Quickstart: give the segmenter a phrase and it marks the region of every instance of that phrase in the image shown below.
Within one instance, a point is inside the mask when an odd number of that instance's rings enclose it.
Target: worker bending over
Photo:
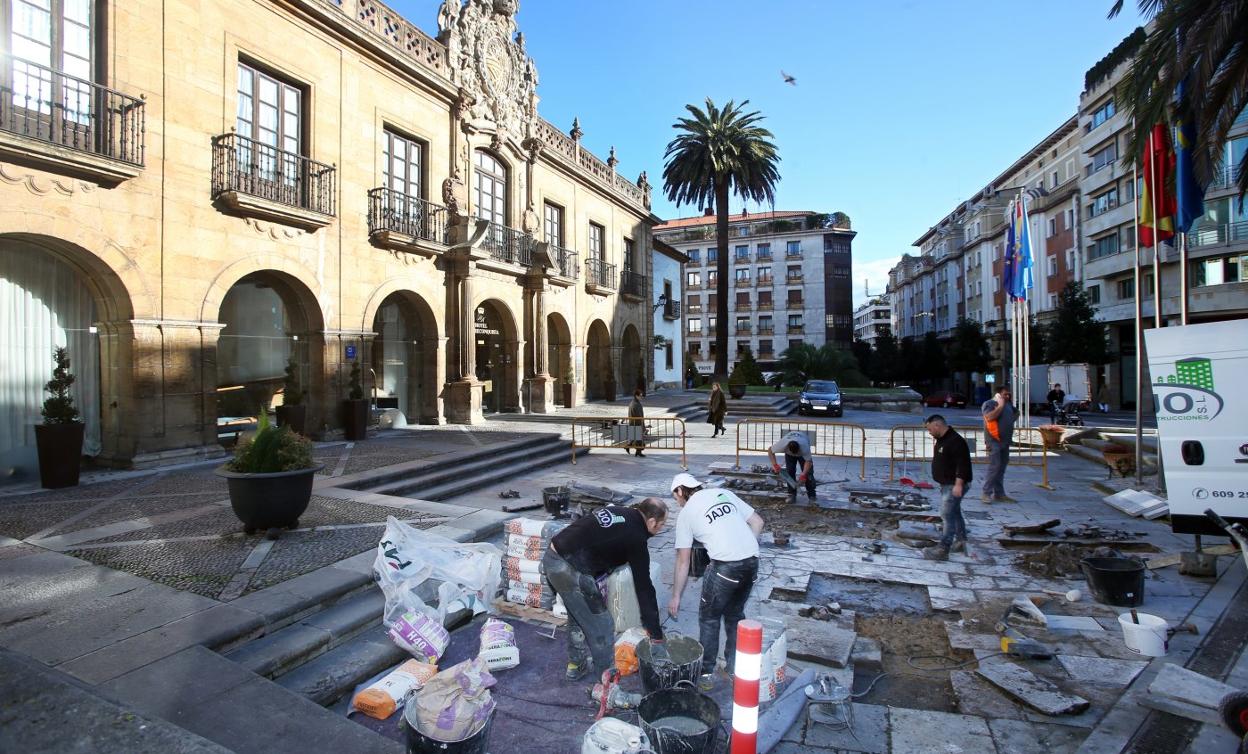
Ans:
[[[805,485],[808,501],[813,505],[816,501],[816,487],[813,472],[813,457],[809,438],[803,431],[789,431],[768,449],[768,455],[773,471],[779,475],[781,467],[777,460],[776,453],[783,452],[785,468],[789,476],[797,481],[797,485]],[[795,504],[797,491],[793,489],[790,493],[789,502]]]

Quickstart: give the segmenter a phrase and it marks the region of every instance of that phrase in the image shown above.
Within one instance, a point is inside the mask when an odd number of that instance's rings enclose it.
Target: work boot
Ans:
[[[592,670],[593,666],[592,658],[586,658],[578,662],[570,661],[567,663],[565,675],[566,679],[570,681],[576,681],[583,677]]]
[[[950,548],[950,552],[957,553],[966,553],[966,539],[956,539]]]
[[[1014,498],[1004,494],[1000,494],[993,497],[992,502],[1011,503],[1017,503],[1018,501]]]
[[[981,494],[980,498],[982,502],[987,504],[992,502],[992,497],[986,493]]]
[[[632,449],[627,447],[625,448],[624,448],[628,454],[632,455]]]
[[[947,560],[950,550],[942,545],[939,544],[922,549],[924,559],[942,561]]]
[[[643,453],[641,449],[636,450],[636,456],[639,457],[644,457]]]

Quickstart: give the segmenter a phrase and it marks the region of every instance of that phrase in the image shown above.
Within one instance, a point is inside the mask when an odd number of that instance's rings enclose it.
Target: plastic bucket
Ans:
[[[1107,558],[1089,557],[1081,560],[1081,567],[1093,596],[1097,602],[1120,607],[1135,607],[1144,603],[1144,579],[1145,567],[1140,561],[1126,558]]]
[[[1118,619],[1123,631],[1125,644],[1132,651],[1145,656],[1154,657],[1166,656],[1168,648],[1167,622],[1162,618],[1149,614],[1136,612],[1139,622],[1135,623],[1130,613],[1121,614]]]
[[[709,697],[696,691],[682,688],[660,690],[645,696],[637,709],[640,724],[656,754],[709,754],[716,751],[718,734],[721,716],[718,704]]]
[[[562,486],[556,486],[543,488],[543,503],[545,512],[553,517],[560,517],[566,515],[569,507],[571,494],[569,488]]]
[[[709,555],[703,545],[699,542],[695,541],[691,551],[691,562],[690,569],[692,578],[702,578],[710,561]]]
[[[665,643],[670,657],[670,664],[665,663],[656,668],[652,659],[650,642],[648,638],[641,640],[636,647],[636,651],[643,688],[646,694],[672,688],[682,680],[695,685],[701,673],[703,647],[699,641],[690,637],[679,635],[669,635]]]
[[[494,717],[493,711],[483,727],[475,733],[462,740],[450,742],[438,740],[423,734],[417,729],[415,720],[411,719],[408,713],[417,706],[413,703],[407,705],[404,714],[404,723],[407,754],[487,754],[488,741]]]

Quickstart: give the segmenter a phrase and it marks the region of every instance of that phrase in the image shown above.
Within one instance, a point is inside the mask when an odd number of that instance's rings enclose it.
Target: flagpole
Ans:
[[[1150,175],[1154,184],[1150,191],[1150,202],[1152,206],[1152,240],[1154,283],[1154,328],[1161,328],[1160,286],[1160,271],[1158,251],[1160,224],[1160,219],[1157,214],[1158,177],[1155,151],[1154,134],[1155,129],[1150,130],[1149,143]],[[1160,189],[1165,190],[1163,185]]]
[[[1187,256],[1188,252],[1187,247],[1187,232],[1179,232],[1180,272],[1180,284],[1181,288],[1180,303],[1180,325],[1187,325],[1188,313],[1188,290],[1187,271],[1188,261]]]
[[[1140,286],[1141,245],[1139,236],[1138,161],[1133,160],[1133,200],[1135,205],[1133,223],[1135,230],[1135,260],[1134,267],[1135,307],[1135,346],[1136,368],[1135,385],[1136,389],[1135,412],[1135,464],[1137,485],[1142,485],[1142,398],[1143,392],[1141,383],[1142,377],[1142,294]]]

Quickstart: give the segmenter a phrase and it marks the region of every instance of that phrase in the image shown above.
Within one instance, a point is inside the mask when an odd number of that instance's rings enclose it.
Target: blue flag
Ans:
[[[1007,247],[1012,247],[1006,264],[1010,274],[1007,280],[1007,292],[1012,298],[1025,300],[1028,296],[1028,292],[1032,287],[1032,267],[1031,236],[1025,195],[1020,194],[1012,209]]]
[[[1176,123],[1175,142],[1176,153],[1175,180],[1177,207],[1175,218],[1175,231],[1186,233],[1193,223],[1204,214],[1203,198],[1205,191],[1198,183],[1195,173],[1193,159],[1193,153],[1196,143],[1196,125],[1192,117],[1183,118],[1182,113],[1186,105],[1186,78],[1179,83],[1177,91],[1180,114]]]
[[[1013,219],[1013,203],[1011,203],[1008,213],[1005,250],[1003,260],[1003,267],[1001,283],[1001,287],[1006,296],[1010,296],[1011,287],[1014,275],[1016,247],[1015,227]]]

